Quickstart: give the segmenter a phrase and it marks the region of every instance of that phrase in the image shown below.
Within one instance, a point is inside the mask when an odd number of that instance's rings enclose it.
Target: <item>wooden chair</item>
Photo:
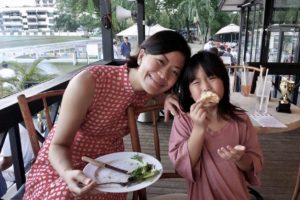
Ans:
[[[140,136],[137,125],[137,116],[141,113],[147,112],[151,112],[152,122],[152,130],[154,149],[153,153],[156,155],[152,155],[157,158],[164,165],[163,157],[168,157],[167,155],[162,156],[161,152],[160,137],[157,120],[158,120],[158,112],[163,109],[163,104],[155,104],[153,105],[148,105],[143,107],[137,108],[130,106],[127,111],[128,116],[128,120],[132,147],[132,150],[136,152],[143,152],[141,147]],[[153,199],[158,200],[165,200],[170,199],[174,200],[178,199],[182,200],[187,199],[187,195],[182,193],[176,194],[169,194],[158,196]],[[175,169],[171,171],[165,171],[165,169],[160,179],[173,178],[181,178],[181,176],[176,173]],[[133,199],[147,200],[146,188],[133,193]]]
[[[293,197],[292,195],[292,200],[297,200],[299,196],[300,190],[300,166],[299,164],[297,179],[296,178],[296,183],[294,188]]]
[[[17,97],[19,106],[24,120],[25,126],[28,132],[34,155],[35,159],[40,149],[40,142],[43,142],[44,138],[36,129],[35,123],[33,117],[36,113],[42,110],[44,111],[44,115],[46,120],[46,124],[47,130],[51,130],[55,121],[58,110],[58,105],[56,109],[50,109],[50,105],[59,101],[61,101],[64,90],[52,90],[54,91],[49,91],[41,93],[35,95],[30,97],[25,97],[24,93]],[[30,106],[33,101],[35,106]]]
[[[230,83],[231,91],[236,92],[240,85],[236,85],[238,84],[238,74],[239,70],[241,73],[244,69],[244,66],[236,65],[232,66],[226,66],[226,68],[228,71],[230,79]],[[262,74],[265,72],[266,68],[264,67],[256,68],[258,67],[249,66],[245,66],[245,68],[248,72],[252,72],[253,73],[252,80],[250,80],[251,84],[251,92],[252,94],[255,90],[256,85],[255,81],[257,77],[260,73]]]

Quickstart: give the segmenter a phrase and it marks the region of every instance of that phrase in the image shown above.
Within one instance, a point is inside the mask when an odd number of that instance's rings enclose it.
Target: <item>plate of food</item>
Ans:
[[[84,174],[97,182],[96,190],[103,192],[120,193],[136,191],[149,186],[154,183],[159,179],[162,174],[163,170],[161,163],[155,158],[150,155],[138,152],[115,152],[117,153],[108,154],[94,159],[101,162],[103,166],[101,168],[95,164],[88,163],[83,170]],[[121,172],[111,168],[117,168],[127,171],[127,173]]]

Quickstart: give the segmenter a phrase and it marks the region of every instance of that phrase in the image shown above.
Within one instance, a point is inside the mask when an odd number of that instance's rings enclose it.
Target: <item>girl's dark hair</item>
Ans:
[[[177,51],[181,52],[185,57],[186,62],[191,55],[191,51],[189,46],[183,36],[178,33],[174,31],[168,30],[164,30],[166,31],[162,31],[158,32],[151,36],[147,39],[140,45],[140,49],[145,49],[145,50],[148,54],[155,55],[165,54],[170,52]],[[130,68],[137,68],[138,66],[137,62],[138,52],[137,55],[131,56],[128,58],[127,62],[127,66]]]
[[[211,52],[207,51],[200,51],[192,56],[183,72],[180,77],[180,81],[178,89],[179,97],[179,102],[182,108],[186,112],[190,112],[190,106],[195,102],[192,97],[189,88],[190,83],[195,80],[195,76],[198,69],[202,67],[208,77],[212,76],[216,76],[218,78],[222,80],[224,89],[224,94],[218,105],[218,114],[222,117],[227,120],[232,119],[241,120],[243,119],[236,113],[244,111],[238,107],[237,107],[230,103],[229,76],[224,64],[220,58],[215,54]]]

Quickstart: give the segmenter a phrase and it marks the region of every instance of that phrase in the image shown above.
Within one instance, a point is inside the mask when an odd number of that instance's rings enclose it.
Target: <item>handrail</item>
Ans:
[[[69,80],[76,74],[80,71],[87,67],[91,65],[97,64],[102,65],[123,64],[120,62],[103,61],[99,61],[86,66],[84,66],[76,70],[50,80],[31,87],[29,88],[4,98],[0,99],[0,134],[5,131],[6,131],[15,124],[19,123],[23,121],[20,110],[18,104],[17,98],[20,94],[24,94],[26,96],[30,96],[43,92],[50,90],[59,89],[65,89],[68,84]]]

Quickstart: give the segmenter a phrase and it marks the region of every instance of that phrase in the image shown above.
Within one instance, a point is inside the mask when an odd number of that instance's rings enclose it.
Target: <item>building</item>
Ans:
[[[36,32],[44,32],[44,33],[52,31],[54,26],[55,18],[58,17],[58,12],[55,6],[55,0],[36,0],[36,5],[34,6],[12,7],[8,7],[0,8],[0,32],[5,35],[15,35],[28,34]]]

